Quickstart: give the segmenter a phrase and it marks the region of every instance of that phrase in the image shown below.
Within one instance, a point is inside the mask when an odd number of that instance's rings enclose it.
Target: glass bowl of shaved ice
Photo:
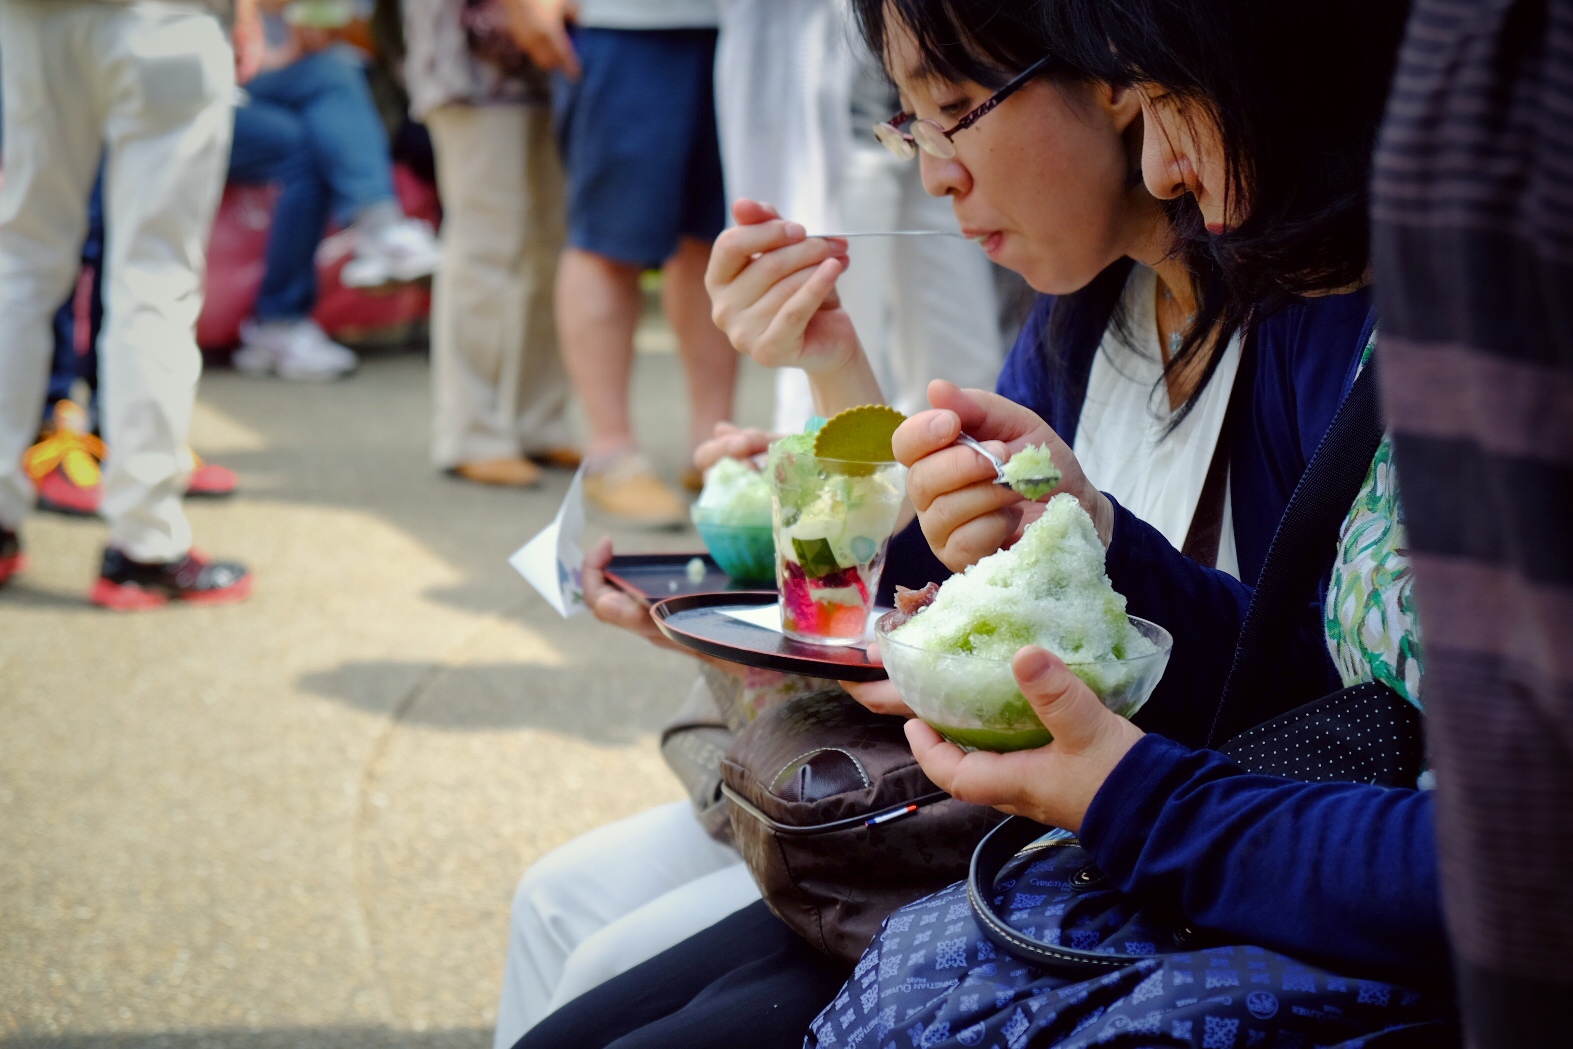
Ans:
[[[1127,614],[1125,599],[1114,590],[1104,570],[1104,550],[1090,518],[1073,497],[1064,493],[1050,500],[1042,517],[1030,525],[1015,546],[984,558],[948,581],[899,596],[897,611],[882,616],[875,630],[887,674],[912,710],[946,738],[968,749],[1008,751],[1044,746],[1052,739],[1017,686],[1010,662],[1019,648],[1036,644],[1056,653],[1112,711],[1129,718],[1147,701],[1165,671],[1173,637],[1161,626]]]
[[[770,487],[762,474],[747,463],[731,458],[717,460],[708,472],[699,498],[691,509],[691,517],[706,547],[719,566],[734,580],[743,583],[767,583],[775,574],[775,550]]]

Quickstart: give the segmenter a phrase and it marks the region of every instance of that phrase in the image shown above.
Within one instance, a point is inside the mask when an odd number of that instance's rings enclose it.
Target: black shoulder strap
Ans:
[[[1181,549],[1184,555],[1208,567],[1216,567],[1223,530],[1225,507],[1234,436],[1254,395],[1255,359],[1253,340],[1246,338],[1241,347],[1241,356],[1230,393],[1224,418],[1218,434],[1199,499]]]
[[[1288,711],[1312,698],[1285,681],[1282,673],[1283,639],[1291,631],[1294,618],[1304,613],[1306,599],[1320,579],[1330,550],[1336,546],[1338,534],[1381,442],[1383,430],[1378,400],[1376,359],[1372,358],[1360,373],[1292,495],[1272,541],[1243,624],[1232,665],[1207,741],[1212,748],[1254,726]]]
[[[979,928],[986,938],[1009,955],[1058,973],[1084,977],[1123,968],[1146,957],[1111,951],[1097,952],[1050,943],[1014,929],[994,905],[994,887],[1002,870],[1023,848],[1052,829],[1020,816],[1012,816],[990,831],[975,848],[968,875],[968,899]],[[1067,837],[1057,844],[1075,845],[1077,840]]]

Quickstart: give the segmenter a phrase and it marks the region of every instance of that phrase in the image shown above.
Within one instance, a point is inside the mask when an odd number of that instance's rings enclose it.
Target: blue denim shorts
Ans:
[[[567,177],[568,244],[627,264],[655,268],[672,255],[681,236],[712,241],[725,226],[725,204],[714,108],[713,79],[716,31],[712,29],[636,30],[581,28],[573,35],[584,75],[576,84],[559,75],[553,92],[556,126]]]

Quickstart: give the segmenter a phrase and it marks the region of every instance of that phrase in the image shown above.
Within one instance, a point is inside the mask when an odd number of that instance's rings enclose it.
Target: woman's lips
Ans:
[[[986,254],[993,256],[999,249],[1003,241],[1004,233],[998,230],[992,231],[963,229],[963,235],[979,244]]]
[[[1226,232],[1227,228],[1226,224],[1222,222],[1211,222],[1206,224],[1205,227],[1208,233],[1215,236],[1220,235]]]

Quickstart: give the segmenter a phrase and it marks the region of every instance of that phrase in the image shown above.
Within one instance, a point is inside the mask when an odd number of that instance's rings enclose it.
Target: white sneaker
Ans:
[[[345,264],[340,274],[341,284],[353,288],[371,288],[393,283],[413,282],[433,275],[439,266],[441,250],[439,241],[429,225],[423,221],[406,218],[385,228],[378,235],[358,238],[355,256]]]
[[[308,319],[299,321],[244,322],[241,327],[241,347],[232,355],[232,362],[237,370],[251,374],[276,374],[283,379],[305,381],[325,381],[341,377],[356,369],[360,360],[353,351],[331,340],[315,322]]]

